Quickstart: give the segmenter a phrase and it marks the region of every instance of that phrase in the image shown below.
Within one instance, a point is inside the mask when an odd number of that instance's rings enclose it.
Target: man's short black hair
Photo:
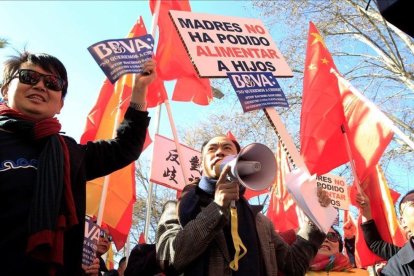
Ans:
[[[55,74],[63,80],[64,84],[62,90],[62,98],[66,97],[68,86],[68,79],[67,72],[65,67],[61,61],[55,57],[51,55],[43,53],[32,53],[25,51],[15,56],[11,56],[9,59],[4,62],[3,77],[3,82],[1,86],[3,89],[3,86],[8,85],[13,78],[17,73],[23,63],[28,62],[40,67],[44,70],[51,73]]]
[[[214,138],[219,137],[224,137],[229,138],[225,135],[218,135],[213,137],[208,140],[204,141],[201,147],[201,154],[203,154],[203,150],[204,148],[208,143],[208,142]],[[240,145],[236,140],[230,139],[233,143],[235,146],[237,150],[237,153],[239,153],[241,149]]]
[[[402,212],[401,207],[403,203],[404,203],[407,196],[409,196],[409,195],[414,193],[414,189],[409,191],[401,198],[401,199],[399,203],[399,206],[398,207],[400,215],[402,215]]]

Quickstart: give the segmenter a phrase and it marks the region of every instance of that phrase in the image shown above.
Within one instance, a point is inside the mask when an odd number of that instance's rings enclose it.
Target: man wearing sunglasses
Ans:
[[[81,266],[86,196],[86,181],[106,175],[129,164],[138,158],[142,150],[149,121],[145,103],[148,85],[155,79],[155,63],[151,60],[144,65],[144,74],[135,75],[130,104],[115,138],[107,141],[89,142],[85,145],[77,144],[74,139],[60,134],[61,125],[55,117],[61,111],[68,88],[68,80],[65,66],[56,58],[47,54],[35,54],[24,52],[16,56],[12,57],[4,63],[3,80],[1,90],[4,103],[0,104],[0,218],[4,226],[0,231],[0,252],[6,252],[1,260],[6,264],[2,270],[2,275],[79,275],[83,273]]]
[[[107,272],[109,272],[109,271],[103,258],[101,257],[106,253],[107,253],[111,245],[112,239],[111,234],[110,236],[109,231],[107,225],[103,223],[100,230],[99,238],[98,238],[96,254],[96,258],[91,265],[85,268],[84,269],[86,275],[94,276],[95,275],[103,275]]]

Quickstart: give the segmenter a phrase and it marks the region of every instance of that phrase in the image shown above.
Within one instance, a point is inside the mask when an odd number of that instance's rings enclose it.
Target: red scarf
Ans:
[[[353,267],[348,258],[344,255],[338,252],[336,254],[329,256],[321,254],[317,254],[313,260],[312,261],[310,266],[310,270],[315,271],[347,271],[351,269]]]
[[[61,126],[59,122],[56,118],[50,118],[39,121],[36,121],[29,117],[10,108],[4,104],[0,104],[0,128],[4,129],[25,137],[36,140],[45,139],[45,144],[39,157],[39,166],[37,172],[37,181],[34,192],[29,215],[29,234],[26,252],[36,258],[46,262],[63,265],[64,231],[70,227],[78,223],[74,201],[71,187],[69,154],[67,146],[63,138],[59,133]],[[55,180],[63,178],[63,182]]]

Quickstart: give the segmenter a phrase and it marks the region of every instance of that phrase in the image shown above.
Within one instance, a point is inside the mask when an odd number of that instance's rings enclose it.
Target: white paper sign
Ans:
[[[318,200],[317,194],[317,190],[316,177],[312,176],[300,169],[296,169],[286,175],[286,185],[290,193],[297,203],[297,204],[319,229],[325,233],[327,233],[334,222],[339,212],[331,205],[326,207],[322,207]]]

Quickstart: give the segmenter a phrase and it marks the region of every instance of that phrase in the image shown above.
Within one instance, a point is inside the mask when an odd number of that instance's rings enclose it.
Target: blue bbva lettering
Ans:
[[[266,85],[272,85],[272,82],[264,75],[260,74],[255,76],[255,75],[246,74],[243,74],[239,75],[233,75],[232,77],[235,84],[237,88],[251,87],[255,86],[262,87]]]
[[[239,75],[233,75],[231,76],[232,78],[234,83],[237,88],[242,88],[246,87],[246,84],[243,78]]]
[[[139,52],[143,50],[152,50],[152,47],[146,42],[136,37],[135,39],[115,41],[107,41],[96,45],[92,48],[101,60],[112,54],[121,54],[127,52],[131,53],[135,53]]]
[[[99,230],[98,226],[92,223],[85,223],[85,237],[86,237],[91,240],[98,240],[98,235],[100,230]]]

